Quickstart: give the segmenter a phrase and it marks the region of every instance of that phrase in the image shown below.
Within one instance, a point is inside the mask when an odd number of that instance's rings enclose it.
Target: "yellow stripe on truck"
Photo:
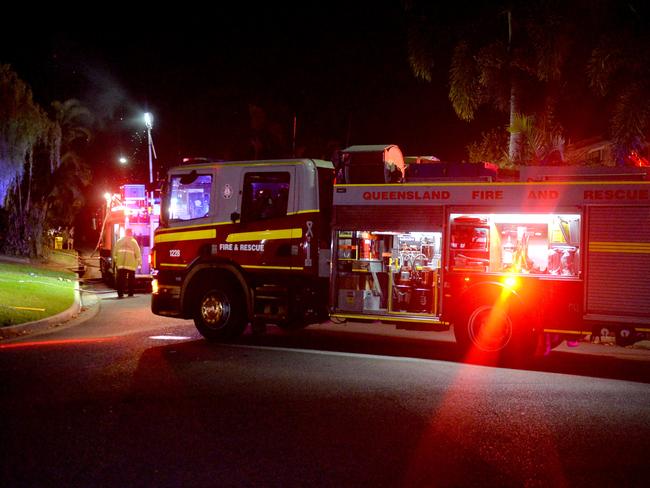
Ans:
[[[646,254],[650,253],[650,243],[626,242],[591,242],[589,245],[589,252],[616,253],[631,253]]]
[[[297,271],[301,271],[305,268],[301,267],[297,267],[275,266],[268,266],[248,265],[242,265],[242,268],[249,269],[255,269],[278,270]]]
[[[301,238],[302,236],[302,228],[294,228],[292,229],[288,229],[270,230],[250,232],[236,233],[229,234],[226,240],[229,243],[235,243],[251,241],[276,240],[284,239]]]
[[[216,236],[216,229],[209,229],[168,233],[160,234],[156,235],[154,242],[155,244],[167,242],[174,242],[207,239],[214,239]]]

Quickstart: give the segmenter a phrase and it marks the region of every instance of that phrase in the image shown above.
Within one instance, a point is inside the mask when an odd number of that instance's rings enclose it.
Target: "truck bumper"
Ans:
[[[183,318],[182,311],[180,305],[180,287],[176,286],[158,285],[155,279],[152,283],[152,294],[151,309],[153,314],[179,318]]]

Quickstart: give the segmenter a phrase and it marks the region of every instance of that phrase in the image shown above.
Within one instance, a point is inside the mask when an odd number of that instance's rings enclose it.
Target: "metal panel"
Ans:
[[[605,206],[588,208],[588,238],[585,242],[587,254],[586,267],[586,310],[588,314],[596,314],[608,316],[650,318],[650,207],[622,207]]]
[[[397,206],[391,207],[371,205],[367,206],[342,206],[335,206],[335,228],[343,230],[396,231],[408,232],[413,231],[442,231],[444,218],[443,205],[425,207],[417,206]]]

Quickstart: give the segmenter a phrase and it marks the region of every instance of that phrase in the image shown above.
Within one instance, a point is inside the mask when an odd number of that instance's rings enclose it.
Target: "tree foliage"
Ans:
[[[90,139],[91,113],[76,100],[53,103],[53,114],[51,118],[34,100],[30,89],[9,66],[3,64],[0,68],[0,112],[4,115],[0,120],[0,199],[4,208],[2,225],[3,246],[6,251],[24,255],[39,256],[43,254],[42,244],[49,228],[56,225],[69,225],[83,203],[82,188],[90,183],[90,171],[80,152]]]
[[[471,143],[467,146],[468,154],[468,159],[470,163],[490,162],[496,164],[500,167],[505,168],[509,167],[508,150],[508,141],[507,132],[494,128],[482,133],[479,140]]]
[[[437,59],[433,53],[438,49],[449,49],[449,99],[458,117],[466,121],[473,121],[483,106],[509,114],[509,121],[500,127],[510,135],[509,156],[512,162],[533,162],[539,159],[533,146],[558,144],[564,131],[563,122],[571,121],[573,125],[586,122],[575,115],[577,94],[583,104],[591,96],[588,105],[598,106],[609,127],[609,134],[620,162],[632,151],[639,151],[646,145],[650,126],[650,40],[650,11],[646,2],[606,0],[595,2],[585,0],[555,1],[542,0],[481,2],[463,9],[463,2],[455,7],[414,0],[404,1],[409,20],[409,60],[415,77],[433,81],[432,71]],[[526,132],[509,130],[522,122],[521,116],[533,119],[536,135],[525,142],[520,140]],[[485,139],[471,146],[473,151],[486,144]],[[463,14],[450,17],[449,12],[462,10]]]
[[[92,139],[91,127],[95,121],[91,112],[76,99],[70,99],[64,102],[54,101],[52,105],[54,112],[54,118],[61,129],[62,135],[61,154],[61,165],[52,175],[53,184],[48,198],[51,202],[51,212],[50,221],[51,225],[66,226],[71,224],[76,214],[85,203],[83,189],[91,183],[92,176],[89,165],[81,154],[83,150]]]
[[[554,2],[534,1],[499,2],[483,5],[470,11],[477,15],[456,20],[461,24],[455,30],[460,33],[453,45],[449,67],[449,98],[458,117],[466,121],[473,121],[481,107],[486,105],[509,115],[509,122],[502,127],[512,126],[517,116],[522,113],[531,113],[544,118],[553,117],[558,102],[556,86],[560,81],[571,47],[571,23]],[[509,157],[512,161],[524,159],[519,151],[526,146],[520,140],[522,133],[510,131]],[[415,75],[427,79],[422,74],[427,58],[419,59],[419,52],[425,52],[424,48],[410,48],[410,61]],[[411,37],[409,47],[426,41],[420,29]]]
[[[282,118],[288,121],[289,117],[285,112],[284,107],[274,104],[270,104],[266,106],[256,103],[249,103],[250,129],[250,146],[252,150],[251,156],[255,159],[269,159],[292,156],[287,139],[284,127],[289,125],[287,124],[283,125],[280,121]]]
[[[59,163],[60,134],[56,127],[48,117],[44,110],[33,100],[32,92],[28,85],[22,81],[9,65],[0,65],[0,118],[0,207],[5,206],[7,196],[11,187],[21,182],[26,168],[30,170],[33,166],[35,150],[40,147],[46,149],[50,169],[53,170]]]
[[[534,165],[555,164],[564,161],[564,152],[565,142],[564,138],[560,133],[553,130],[546,121],[538,121],[535,117],[530,115],[516,114],[512,125],[508,127],[508,132],[519,134],[521,146],[517,150],[522,162]]]
[[[623,164],[629,154],[633,151],[639,152],[647,147],[650,127],[650,48],[649,19],[647,13],[643,14],[632,2],[624,5],[616,11],[619,21],[618,25],[625,25],[625,30],[604,29],[597,44],[593,47],[588,61],[587,70],[590,86],[608,109],[608,114],[611,118],[610,135],[614,145],[614,155],[619,164]]]

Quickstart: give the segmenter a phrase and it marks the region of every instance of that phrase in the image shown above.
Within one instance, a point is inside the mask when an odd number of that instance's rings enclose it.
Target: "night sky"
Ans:
[[[264,108],[268,119],[276,124],[291,152],[293,116],[297,119],[296,152],[305,156],[330,159],[333,149],[355,144],[397,143],[407,155],[433,154],[445,160],[466,158],[466,147],[494,117],[485,117],[483,125],[458,121],[447,98],[447,67],[440,67],[440,76],[431,83],[416,80],[408,65],[405,15],[400,0],[377,2],[323,2],[299,8],[276,3],[201,7],[179,11],[155,5],[149,11],[123,6],[88,17],[79,13],[31,21],[34,28],[21,34],[3,32],[0,62],[9,63],[32,88],[37,101],[46,108],[53,99],[78,98],[95,112],[99,123],[90,156],[98,181],[109,180],[115,175],[148,178],[146,142],[141,116],[148,109],[155,117],[153,136],[158,157],[156,167],[160,171],[189,155],[235,160],[252,156],[250,104]],[[130,169],[121,168],[115,160],[122,153],[135,162]]]

